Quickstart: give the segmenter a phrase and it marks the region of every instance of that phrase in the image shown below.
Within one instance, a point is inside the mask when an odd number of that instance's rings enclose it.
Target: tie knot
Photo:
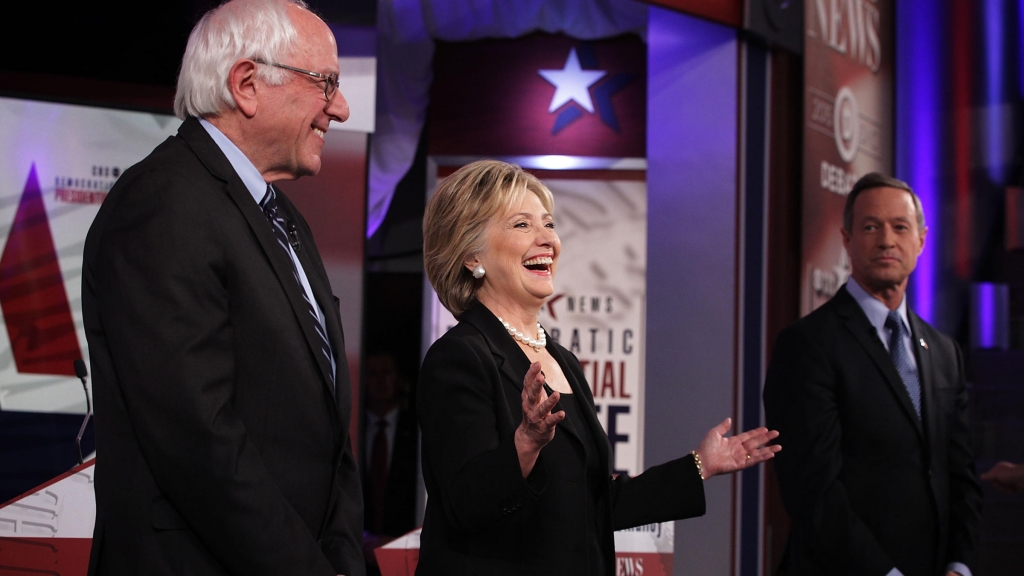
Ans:
[[[277,210],[276,198],[276,194],[273,189],[272,186],[268,185],[266,194],[260,203],[261,208],[269,218],[275,218]]]
[[[902,333],[904,325],[898,311],[893,310],[889,312],[884,325],[895,333]]]
[[[382,432],[385,431],[388,426],[388,421],[384,418],[380,418],[377,422],[377,426],[378,430]]]

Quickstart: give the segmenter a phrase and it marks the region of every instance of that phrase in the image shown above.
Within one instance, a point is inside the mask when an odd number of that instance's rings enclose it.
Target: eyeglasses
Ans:
[[[324,82],[324,95],[329,102],[336,91],[338,87],[338,76],[334,74],[324,74],[290,66],[278,63],[267,62],[259,59],[254,59],[255,63],[273,66],[305,75],[314,78],[319,82]]]

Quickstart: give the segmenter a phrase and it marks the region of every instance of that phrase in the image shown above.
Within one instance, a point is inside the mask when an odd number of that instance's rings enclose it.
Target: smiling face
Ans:
[[[487,228],[485,249],[464,264],[471,270],[478,262],[487,271],[476,294],[478,299],[492,310],[503,309],[511,315],[523,312],[534,316],[554,290],[553,282],[561,247],[552,216],[535,193],[527,191],[512,203],[511,209],[492,218]]]
[[[868,292],[877,297],[888,292],[897,305],[902,298],[909,275],[915,268],[917,259],[923,249],[927,229],[919,229],[917,212],[912,197],[907,191],[889,187],[879,187],[866,190],[856,198],[853,207],[852,230],[842,230],[843,242],[850,259],[853,278]],[[891,299],[884,296],[883,301]]]
[[[268,182],[317,174],[320,169],[325,134],[331,121],[344,122],[349,116],[348,104],[340,90],[336,90],[329,101],[325,98],[323,82],[300,73],[288,71],[286,81],[280,85],[270,85],[262,82],[258,113],[260,124],[262,166],[255,162]],[[339,74],[337,51],[334,36],[325,23],[309,11],[290,4],[287,9],[297,32],[297,38],[290,53],[279,63],[324,74]]]

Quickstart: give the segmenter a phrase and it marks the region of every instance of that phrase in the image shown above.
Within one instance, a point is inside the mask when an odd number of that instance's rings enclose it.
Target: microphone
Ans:
[[[84,461],[81,449],[81,441],[85,431],[88,422],[92,414],[91,403],[88,391],[87,384],[88,371],[83,360],[81,358],[74,360],[74,370],[76,375],[82,382],[87,404],[87,412],[79,432],[76,438],[76,446],[79,465],[84,464]]]
[[[289,243],[294,251],[298,252],[301,246],[300,241],[298,237],[297,228],[293,222],[289,221],[287,223],[287,234],[289,239]]]

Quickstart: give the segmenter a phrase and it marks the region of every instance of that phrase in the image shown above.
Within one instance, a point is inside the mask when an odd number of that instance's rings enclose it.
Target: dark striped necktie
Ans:
[[[300,292],[307,306],[307,310],[311,317],[313,326],[318,337],[321,351],[327,360],[328,367],[334,365],[330,344],[324,327],[321,323],[315,306],[303,286],[294,260],[290,251],[286,220],[280,216],[276,199],[276,194],[272,186],[268,185],[266,193],[260,205],[271,226],[278,243],[285,252],[288,258],[294,278],[299,287]],[[335,385],[334,379],[335,375],[330,373],[332,391]]]

